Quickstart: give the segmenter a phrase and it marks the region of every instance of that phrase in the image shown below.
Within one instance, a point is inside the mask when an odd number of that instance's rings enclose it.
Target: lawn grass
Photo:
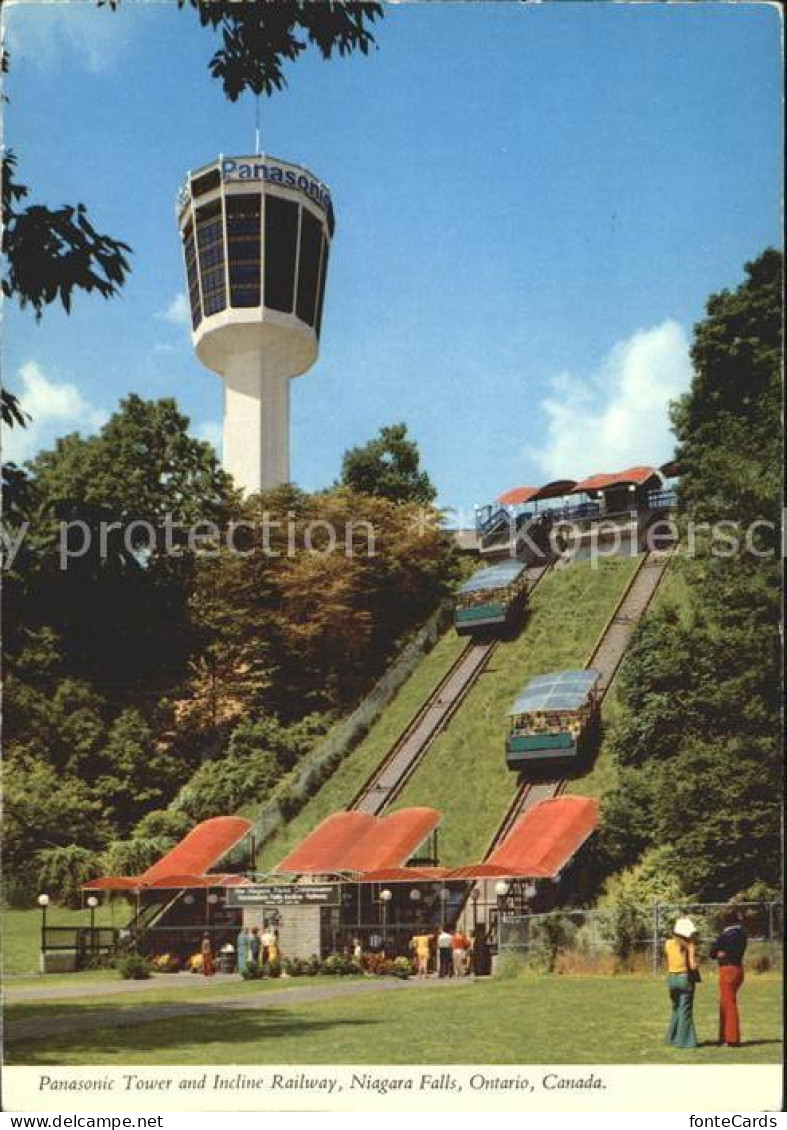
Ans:
[[[2,909],[3,976],[39,974],[41,911],[36,907],[29,909]],[[108,901],[100,904],[95,910],[95,926],[124,927],[133,913],[126,901]],[[89,927],[91,922],[90,911],[52,905],[47,910],[47,926],[82,926]],[[48,985],[54,975],[49,975]],[[96,977],[95,970],[90,976]]]
[[[347,807],[362,784],[379,763],[468,644],[450,628],[437,642],[406,681],[364,739],[345,759],[318,792],[290,822],[279,830],[261,848],[257,858],[257,866],[261,871],[271,868],[282,859],[326,817]]]
[[[507,710],[530,677],[551,671],[583,666],[631,577],[641,563],[641,558],[618,558],[595,562],[577,562],[549,574],[533,593],[527,622],[516,640],[499,644],[489,664],[444,732],[433,744],[392,808],[429,804],[443,813],[440,829],[440,863],[456,867],[481,858],[515,792],[517,777],[505,765],[504,751],[508,725]],[[571,783],[572,792],[585,792],[579,781]]]
[[[776,1063],[781,1061],[781,980],[771,975],[749,977],[740,993],[745,1045],[737,1050],[710,1046],[716,1035],[717,1003],[715,978],[707,977],[697,994],[696,1019],[701,1046],[691,1051],[668,1048],[663,1043],[669,1007],[664,980],[644,976],[588,977],[526,975],[513,980],[495,980],[423,990],[416,987],[319,1002],[288,1005],[282,992],[274,1009],[237,1011],[186,1018],[173,1018],[140,1025],[76,1031],[6,1046],[6,1063],[45,1066],[58,1065],[343,1064],[538,1063],[603,1064],[609,1063],[728,1064]]]

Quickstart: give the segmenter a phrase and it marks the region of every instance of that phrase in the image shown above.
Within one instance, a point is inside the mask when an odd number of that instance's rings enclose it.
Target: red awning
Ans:
[[[574,796],[565,796],[541,801],[520,818],[506,838],[483,862],[454,870],[450,874],[450,879],[473,879],[506,877],[555,878],[594,831],[598,823],[598,805],[593,799]]]
[[[610,473],[598,473],[576,483],[570,493],[577,494],[604,490],[614,486],[631,485],[643,485],[652,478],[659,478],[658,472],[654,467],[642,466],[635,466],[620,472]]]
[[[511,489],[498,496],[497,500],[501,505],[514,506],[521,505],[531,500],[538,491],[536,487],[523,486]]]
[[[238,817],[215,817],[199,824],[154,865],[146,870],[140,878],[149,885],[160,878],[180,874],[203,874],[216,864],[252,830],[251,821]]]
[[[548,500],[554,498],[561,497],[572,492],[575,485],[575,480],[555,480],[540,487],[534,494],[531,500],[534,501]]]
[[[239,817],[215,817],[199,824],[159,860],[139,876],[113,876],[98,878],[80,886],[85,890],[138,890],[151,888],[172,889],[187,886],[211,886],[234,885],[228,881],[240,878],[236,876],[207,874],[210,867],[214,866],[252,831],[252,822]]]
[[[364,873],[362,877],[363,882],[388,883],[422,882],[429,881],[439,882],[450,874],[450,869],[445,867],[398,867],[386,868]]]
[[[375,825],[377,818],[372,814],[353,811],[342,811],[331,815],[321,822],[315,830],[275,867],[275,871],[306,874],[313,873],[322,874],[340,870],[335,864],[337,860],[341,860],[354,842],[362,839],[366,832]]]
[[[402,866],[412,855],[439,823],[441,814],[432,808],[415,807],[401,810],[383,817],[353,811],[336,813],[326,819],[292,852],[275,867],[274,871],[303,874],[327,874],[351,871],[365,873],[387,868]]]

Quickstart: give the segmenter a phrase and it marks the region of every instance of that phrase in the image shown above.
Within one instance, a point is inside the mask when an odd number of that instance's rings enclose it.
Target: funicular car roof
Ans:
[[[459,590],[460,596],[478,592],[491,591],[508,586],[519,578],[527,568],[526,563],[517,559],[509,559],[481,569],[463,583]]]
[[[509,717],[528,713],[574,711],[584,705],[601,674],[596,668],[579,669],[551,673],[536,677],[530,680],[509,711]]]

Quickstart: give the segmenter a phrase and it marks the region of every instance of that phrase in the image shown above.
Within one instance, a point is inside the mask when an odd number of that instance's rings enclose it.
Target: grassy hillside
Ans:
[[[440,861],[452,867],[481,858],[515,791],[516,776],[505,767],[504,750],[510,704],[531,676],[565,668],[582,667],[624,589],[639,564],[639,559],[619,558],[596,563],[580,562],[551,573],[534,592],[528,621],[517,639],[498,646],[490,663],[451,722],[447,731],[438,738],[392,808],[430,804],[444,813],[440,829]]]
[[[290,822],[261,847],[257,862],[259,869],[271,868],[327,816],[346,807],[366,778],[379,763],[461,653],[467,644],[451,628],[435,645],[404,684],[363,741],[349,755],[320,790]]]
[[[525,681],[533,674],[563,667],[582,665],[638,563],[627,558],[599,562],[595,569],[586,561],[550,574],[534,593],[527,622],[517,640],[499,645],[491,663],[446,731],[434,745],[393,808],[429,803],[443,811],[440,851],[442,861],[455,865],[480,856],[510,799],[515,780],[505,767],[503,756],[507,708]],[[257,865],[264,869],[274,865],[328,815],[347,806],[367,775],[373,770],[467,644],[450,630],[417,668],[368,735],[317,794],[292,821],[261,848]]]

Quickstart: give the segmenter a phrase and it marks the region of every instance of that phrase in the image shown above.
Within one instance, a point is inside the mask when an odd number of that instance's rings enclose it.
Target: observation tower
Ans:
[[[305,168],[269,156],[223,157],[189,174],[178,195],[177,212],[185,262],[194,349],[203,364],[224,378],[223,465],[246,493],[269,489],[289,480],[289,380],[307,371],[317,359],[330,244],[334,229],[334,215],[329,189]]]

